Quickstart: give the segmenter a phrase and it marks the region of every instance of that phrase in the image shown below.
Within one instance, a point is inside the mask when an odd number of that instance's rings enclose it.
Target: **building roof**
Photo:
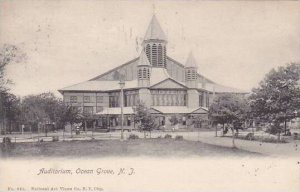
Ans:
[[[142,50],[139,58],[138,65],[139,66],[151,66],[148,58],[147,57],[145,52],[143,51],[145,50]]]
[[[88,81],[87,81],[80,83],[67,87],[63,88],[59,90],[60,92],[67,91],[105,91],[116,90],[120,89],[119,81],[106,81],[90,80]],[[138,88],[137,87],[137,80],[133,80],[131,81],[125,81],[125,85],[124,89]]]
[[[69,91],[95,91],[93,92],[102,91],[106,91],[119,90],[120,88],[119,81],[106,81],[92,80],[91,80],[83,82],[63,88],[59,90],[60,92]],[[185,84],[181,82],[175,80],[170,77],[164,68],[152,68],[150,80],[150,87],[159,83],[168,80],[166,79],[170,79],[177,82],[182,85],[185,86]],[[218,84],[206,83],[204,88],[201,89],[203,89],[211,92],[222,93],[246,93],[248,92],[242,90]],[[137,80],[134,80],[130,81],[125,81],[125,85],[124,89],[131,89],[138,88],[138,82]],[[198,88],[202,88],[202,83],[198,83]]]
[[[166,79],[170,78],[170,77],[166,69],[164,68],[152,68],[151,71],[150,81],[150,85],[154,85]]]
[[[144,40],[163,40],[167,41],[167,40],[166,36],[161,27],[155,15],[154,14],[149,25],[147,31],[145,35]]]
[[[195,112],[198,113],[207,113],[208,109],[203,107],[191,108],[186,107],[188,106],[152,106],[151,108],[164,114],[170,114],[174,113],[183,114],[187,114]]]
[[[189,67],[198,68],[197,62],[196,61],[194,57],[192,52],[190,52],[190,53],[186,62],[186,63],[185,67]]]
[[[202,89],[204,89],[211,92],[222,93],[249,93],[246,91],[235,88],[233,88],[231,87],[218,84],[206,83],[204,88]],[[201,87],[202,85],[202,83],[200,83],[199,82],[198,87]]]

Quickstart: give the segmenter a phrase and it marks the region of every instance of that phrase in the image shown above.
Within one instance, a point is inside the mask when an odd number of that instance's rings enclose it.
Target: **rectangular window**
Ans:
[[[84,113],[89,114],[93,114],[93,107],[91,106],[84,106],[83,111]]]
[[[104,97],[102,96],[97,96],[97,103],[103,103]]]
[[[101,106],[97,106],[96,109],[97,114],[98,113],[103,111],[104,108]]]
[[[77,103],[77,96],[70,96],[70,102],[73,103]]]
[[[90,101],[90,96],[84,96],[84,101],[85,103],[89,103]]]
[[[203,107],[203,99],[202,95],[199,95],[199,106],[202,107]],[[201,93],[200,92],[200,94],[201,94]]]
[[[209,94],[206,94],[206,107],[209,107]]]

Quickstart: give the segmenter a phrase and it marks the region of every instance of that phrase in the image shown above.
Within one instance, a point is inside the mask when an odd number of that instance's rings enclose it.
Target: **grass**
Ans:
[[[31,143],[13,143],[10,150],[4,150],[3,144],[1,144],[0,157],[30,157],[34,158],[47,157],[66,157],[70,158],[74,157],[78,158],[79,157],[83,158],[90,157],[109,157],[113,156],[128,157],[140,156],[163,157],[171,157],[173,156],[178,157],[201,156],[259,156],[259,154],[249,152],[238,149],[234,149],[223,147],[206,144],[199,142],[182,140],[166,139],[136,139],[134,140],[121,141],[117,140],[75,141],[53,142]]]

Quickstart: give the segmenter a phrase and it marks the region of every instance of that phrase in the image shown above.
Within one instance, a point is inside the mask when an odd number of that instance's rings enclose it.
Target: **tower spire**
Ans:
[[[192,50],[189,54],[188,58],[186,62],[186,66],[184,67],[191,68],[198,68],[197,62],[196,61],[193,55],[193,54]]]
[[[152,17],[151,21],[149,25],[146,33],[144,39],[145,41],[150,40],[160,40],[167,41],[167,40],[166,36],[161,27],[159,23],[155,14],[155,12]]]

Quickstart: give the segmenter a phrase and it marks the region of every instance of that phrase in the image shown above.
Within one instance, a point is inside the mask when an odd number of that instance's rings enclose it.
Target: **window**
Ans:
[[[97,96],[97,103],[103,103],[103,98],[105,97],[101,96]]]
[[[199,99],[199,106],[202,107],[203,105],[203,97],[201,93],[200,92]]]
[[[143,76],[142,74],[144,80],[145,79],[147,78],[147,69],[145,68],[143,68]]]
[[[150,52],[151,48],[149,44],[147,44],[146,49],[146,54],[149,61],[151,64],[151,58],[150,60],[151,56],[150,54],[152,54]]]
[[[150,76],[150,71],[148,67],[147,72],[147,77],[149,80]]]
[[[206,94],[206,107],[209,107],[209,94]]]
[[[186,80],[191,80],[191,71],[189,70],[187,70],[186,76]]]
[[[72,103],[76,103],[77,101],[77,96],[71,96],[70,99],[71,104]]]
[[[155,106],[182,106],[186,105],[186,92],[184,91],[175,91],[151,90],[152,98],[152,104]]]
[[[139,79],[142,79],[142,69],[139,69],[138,74]]]
[[[104,108],[101,106],[97,106],[96,109],[97,114],[98,113],[103,111]]]
[[[164,67],[163,64],[163,52],[161,44],[159,44],[158,49],[158,66],[160,67]]]
[[[166,58],[166,47],[163,47],[163,59],[164,63],[163,64],[165,68],[167,67]]]
[[[83,112],[87,114],[93,114],[93,107],[91,106],[84,106],[83,108]]]
[[[119,95],[118,93],[113,93],[113,94],[109,96],[109,107],[119,107],[119,98],[120,100]]]
[[[153,44],[152,49],[152,66],[156,67],[157,65],[157,45],[155,44]]]
[[[90,101],[90,96],[84,96],[84,101],[85,103],[89,103]]]

